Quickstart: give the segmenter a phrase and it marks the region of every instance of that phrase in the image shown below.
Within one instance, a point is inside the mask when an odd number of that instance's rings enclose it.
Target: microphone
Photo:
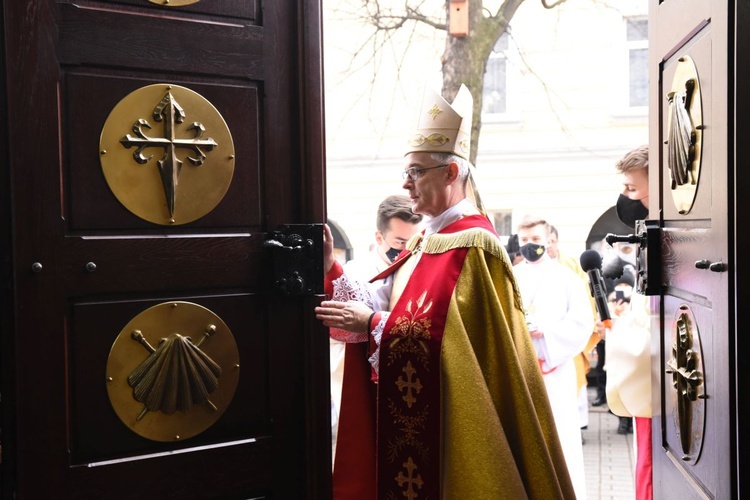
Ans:
[[[601,275],[602,259],[601,255],[595,250],[585,250],[580,257],[580,263],[583,270],[587,273],[589,278],[590,292],[595,301],[596,308],[601,320],[607,328],[611,328],[612,324],[606,296],[606,289]]]

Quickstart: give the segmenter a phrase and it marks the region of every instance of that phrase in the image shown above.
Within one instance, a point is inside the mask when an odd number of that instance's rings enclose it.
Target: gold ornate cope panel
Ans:
[[[235,153],[231,134],[222,116],[212,104],[196,92],[181,86],[166,84],[154,84],[135,90],[120,101],[110,112],[101,133],[99,154],[102,168],[106,181],[116,198],[133,214],[152,223],[163,225],[177,225],[189,223],[211,212],[224,197],[230,185],[234,171]]]
[[[239,377],[239,354],[233,335],[225,323],[211,311],[194,303],[176,301],[159,304],[142,311],[123,328],[111,348],[106,367],[106,383],[110,403],[121,421],[135,433],[145,438],[162,442],[181,441],[199,434],[209,428],[221,417],[233,398]]]
[[[703,360],[699,331],[693,314],[688,305],[683,304],[677,310],[673,324],[672,337],[672,353],[666,373],[672,375],[672,385],[674,389],[672,396],[675,400],[673,417],[676,431],[680,441],[683,461],[692,464],[696,463],[700,455],[703,442],[705,417],[705,399],[708,397],[705,392]]]
[[[668,164],[671,180],[671,191],[674,204],[680,214],[686,214],[690,212],[694,202],[699,182],[701,162],[703,121],[701,98],[701,87],[695,63],[689,56],[682,56],[678,60],[670,92],[667,95],[669,107],[667,140]]]

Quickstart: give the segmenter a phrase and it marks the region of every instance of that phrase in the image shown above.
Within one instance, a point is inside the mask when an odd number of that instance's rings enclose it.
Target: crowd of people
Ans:
[[[607,339],[607,379],[594,404],[606,404],[624,420],[617,432],[630,432],[629,422],[636,416],[637,452],[636,499],[651,499],[650,440],[650,410],[629,399],[630,386],[643,380],[643,367],[617,353],[618,339],[643,326],[638,296],[634,291],[632,248],[613,249],[627,271],[610,283],[608,295],[613,321],[603,324],[590,294],[587,276],[576,259],[558,250],[558,230],[542,217],[525,216],[506,245],[502,243],[484,210],[469,158],[472,110],[471,93],[463,86],[451,104],[437,93],[426,89],[415,129],[408,139],[402,172],[405,195],[391,195],[378,206],[374,246],[366,257],[342,264],[334,258],[332,233],[326,228],[324,246],[326,292],[331,298],[316,308],[316,316],[330,330],[333,479],[334,499],[397,498],[518,498],[559,499],[587,498],[581,430],[588,425],[587,375],[592,351]],[[637,148],[616,165],[626,184],[617,206],[621,219],[646,218],[648,203],[648,148]]]

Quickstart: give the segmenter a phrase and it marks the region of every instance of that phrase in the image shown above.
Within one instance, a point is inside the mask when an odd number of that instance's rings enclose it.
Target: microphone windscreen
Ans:
[[[602,258],[600,254],[595,250],[586,250],[581,254],[580,259],[580,263],[583,271],[587,272],[596,269],[601,269],[602,263]]]

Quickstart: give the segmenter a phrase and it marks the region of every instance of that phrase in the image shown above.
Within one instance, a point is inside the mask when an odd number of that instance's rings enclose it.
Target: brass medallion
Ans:
[[[159,304],[142,311],[123,328],[111,348],[106,367],[106,381],[109,398],[115,412],[123,423],[138,435],[154,441],[169,442],[181,441],[199,434],[209,428],[219,419],[233,399],[239,377],[239,354],[233,335],[225,323],[211,311],[197,304],[177,301]]]
[[[210,102],[192,90],[177,85],[157,84],[140,88],[123,98],[111,111],[101,132],[99,153],[104,176],[115,197],[133,214],[152,223],[163,225],[176,225],[189,223],[211,212],[223,198],[231,183],[234,170],[234,147],[231,134],[222,116]]]
[[[679,214],[687,214],[692,209],[698,187],[701,163],[703,123],[702,118],[701,85],[695,64],[690,56],[682,56],[678,60],[670,91],[667,96],[669,113],[668,117],[667,146],[667,165],[670,171],[672,199]]]
[[[150,3],[171,7],[176,7],[194,4],[199,2],[201,0],[149,0]]]
[[[672,356],[668,363],[667,373],[672,375],[673,416],[676,434],[679,440],[682,454],[681,459],[687,463],[694,464],[698,461],[703,444],[705,415],[705,400],[707,396],[705,392],[703,357],[698,328],[693,314],[688,305],[684,304],[676,311],[672,334]]]

